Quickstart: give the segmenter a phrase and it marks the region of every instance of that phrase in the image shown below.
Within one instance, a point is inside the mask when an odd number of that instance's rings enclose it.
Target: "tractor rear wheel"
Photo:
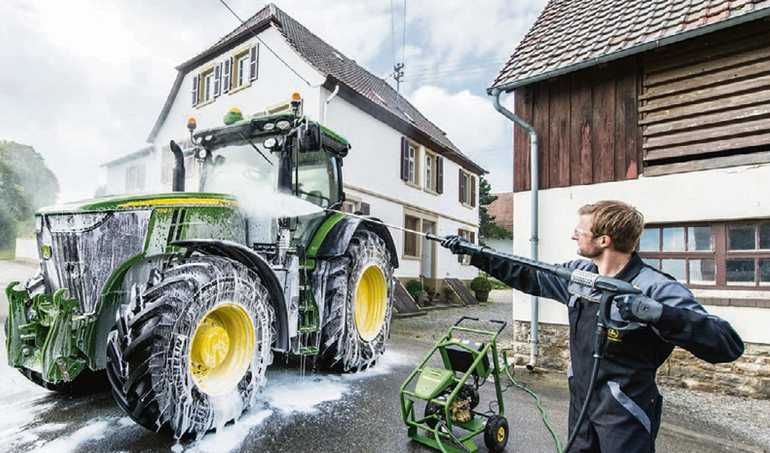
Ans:
[[[125,305],[119,312],[116,327],[109,335],[107,372],[116,402],[134,421],[153,431],[168,430],[178,439],[186,434],[200,435],[239,417],[250,405],[257,390],[264,385],[266,368],[272,362],[273,314],[267,289],[262,285],[258,276],[241,264],[224,258],[207,256],[192,256],[165,270],[156,282],[147,288],[136,301]]]
[[[325,284],[325,313],[322,331],[322,362],[328,368],[346,372],[356,372],[371,367],[384,351],[389,331],[393,305],[393,267],[390,254],[383,239],[373,232],[362,229],[355,232],[344,255],[329,262]]]

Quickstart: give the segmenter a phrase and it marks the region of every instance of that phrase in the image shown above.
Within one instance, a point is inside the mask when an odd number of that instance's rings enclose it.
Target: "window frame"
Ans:
[[[478,183],[477,181],[471,182],[475,177],[474,173],[469,172],[462,168],[459,168],[462,174],[464,179],[464,187],[463,200],[461,201],[461,205],[466,207],[472,209],[476,207],[475,198],[475,192],[474,188],[477,187]]]
[[[476,239],[477,235],[475,231],[463,229],[464,228],[458,228],[458,235],[464,239],[476,245]],[[466,266],[470,265],[470,255],[459,254],[457,255],[458,261],[461,265]]]
[[[421,243],[420,236],[416,234],[404,231],[403,237],[402,258],[407,259],[412,259],[421,260],[422,258],[421,251]],[[406,212],[403,215],[403,220],[404,228],[422,232],[422,217]],[[416,254],[414,255],[407,253],[407,235],[413,235],[415,239]],[[407,217],[417,220],[417,228],[410,228],[407,223]]]
[[[695,222],[645,225],[645,229],[650,228],[659,228],[658,247],[658,252],[648,251],[639,251],[640,258],[649,259],[685,259],[685,279],[684,283],[689,287],[695,289],[744,290],[770,290],[770,282],[760,282],[760,260],[770,260],[770,249],[759,249],[759,225],[764,224],[770,224],[770,219],[765,218],[743,219],[737,221],[717,222]],[[748,259],[754,259],[754,280],[752,284],[748,284],[741,282],[727,283],[727,261],[731,259]],[[728,233],[730,226],[753,225],[755,230],[755,244],[757,248],[750,250],[730,250]],[[713,259],[715,264],[715,280],[714,284],[690,283],[690,261],[698,259]],[[690,227],[710,226],[712,231],[712,251],[687,251]],[[663,228],[685,227],[685,251],[668,252],[662,251]]]
[[[435,195],[439,195],[439,178],[438,169],[439,165],[438,161],[440,157],[439,155],[430,150],[426,149],[424,161],[425,161],[425,180],[424,189],[428,192]]]

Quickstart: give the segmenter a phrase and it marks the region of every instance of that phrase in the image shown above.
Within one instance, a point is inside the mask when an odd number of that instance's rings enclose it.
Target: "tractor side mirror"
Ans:
[[[319,125],[310,123],[308,127],[304,129],[304,133],[301,142],[300,152],[304,152],[315,151],[321,148],[321,129]]]

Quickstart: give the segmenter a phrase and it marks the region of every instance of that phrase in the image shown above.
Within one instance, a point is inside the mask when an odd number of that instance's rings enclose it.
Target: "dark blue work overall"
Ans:
[[[610,332],[607,348],[597,377],[595,391],[579,433],[570,452],[591,452],[618,453],[653,452],[661,417],[662,400],[655,382],[656,370],[667,358],[676,345],[711,363],[729,362],[737,359],[744,351],[743,341],[727,322],[706,312],[686,287],[669,276],[647,265],[634,253],[629,262],[615,277],[629,282],[641,289],[643,294],[663,304],[664,310],[658,323],[619,335]],[[472,264],[513,287],[529,294],[553,299],[567,305],[569,317],[571,366],[568,373],[570,393],[569,430],[573,429],[589,387],[598,304],[580,296],[599,297],[580,286],[570,286],[564,281],[548,273],[531,270],[501,257],[477,256],[472,256]],[[597,272],[597,268],[591,261],[577,260],[564,264],[569,268]],[[612,319],[620,320],[618,310],[613,306]]]

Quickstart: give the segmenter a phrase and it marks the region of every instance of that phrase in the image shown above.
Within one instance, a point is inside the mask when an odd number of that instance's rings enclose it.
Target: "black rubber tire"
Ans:
[[[319,282],[316,276],[314,284],[325,284],[325,300],[321,347],[321,363],[324,368],[344,372],[356,372],[372,367],[385,350],[392,315],[394,290],[393,269],[390,254],[383,239],[373,232],[365,229],[360,229],[353,234],[345,254],[328,262],[325,275],[325,282]],[[384,323],[375,337],[369,341],[362,339],[355,325],[353,309],[355,285],[364,269],[373,263],[379,266],[388,284]]]
[[[216,427],[238,418],[250,405],[254,394],[264,385],[266,368],[272,361],[273,322],[274,318],[267,291],[256,274],[241,264],[225,258],[206,256],[192,256],[176,263],[162,272],[159,281],[145,289],[137,301],[125,305],[118,311],[116,326],[108,337],[107,354],[107,372],[115,401],[134,421],[152,431],[169,431],[176,439],[188,434],[199,436]],[[250,366],[230,395],[234,406],[228,406],[228,413],[217,413],[211,398],[198,389],[189,370],[189,342],[199,322],[212,308],[224,303],[235,304],[245,309],[255,327],[256,343]]]
[[[484,433],[484,442],[488,450],[495,453],[504,451],[509,437],[509,428],[508,423],[505,417],[498,415],[492,415],[487,420]],[[501,441],[498,436],[498,430],[503,429],[504,435]]]
[[[83,396],[98,393],[109,389],[109,384],[104,370],[94,371],[87,369],[83,370],[73,381],[57,383],[55,384],[44,381],[39,372],[23,368],[17,370],[30,381],[45,389],[66,395],[75,396]]]

